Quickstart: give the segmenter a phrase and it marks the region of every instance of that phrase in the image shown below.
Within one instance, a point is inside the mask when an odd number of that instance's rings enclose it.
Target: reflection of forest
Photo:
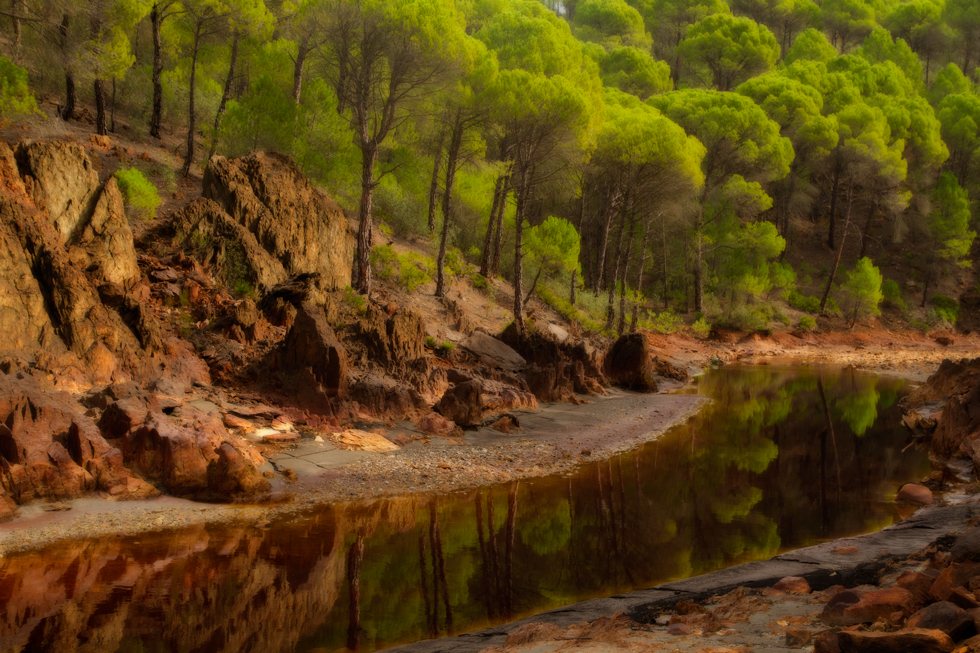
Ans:
[[[593,596],[616,593],[698,573],[824,539],[873,529],[895,520],[893,509],[882,501],[884,486],[921,475],[928,464],[915,452],[900,454],[903,438],[895,405],[902,383],[846,371],[834,374],[799,368],[725,368],[702,376],[699,390],[715,401],[690,424],[634,452],[585,467],[573,477],[539,479],[440,497],[419,496],[331,508],[266,530],[248,527],[194,528],[152,537],[85,541],[0,560],[0,650],[236,651],[370,649],[465,630]]]

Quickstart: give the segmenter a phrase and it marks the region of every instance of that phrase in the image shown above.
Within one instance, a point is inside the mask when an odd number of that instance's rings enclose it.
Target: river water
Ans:
[[[572,476],[534,479],[441,496],[419,495],[324,507],[263,530],[252,526],[200,526],[162,534],[74,541],[0,560],[0,651],[238,652],[372,650],[415,640],[472,630],[580,600],[639,589],[839,537],[877,530],[901,519],[892,499],[901,483],[924,477],[930,467],[924,454],[912,448],[902,453],[906,438],[896,403],[908,388],[902,380],[825,367],[727,366],[700,376],[694,390],[714,401],[687,424],[634,451],[583,467]]]

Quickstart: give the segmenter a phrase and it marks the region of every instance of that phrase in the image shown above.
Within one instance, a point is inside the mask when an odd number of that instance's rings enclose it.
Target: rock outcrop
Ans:
[[[205,172],[203,191],[205,197],[215,201],[232,218],[247,229],[264,249],[282,264],[288,276],[309,273],[321,274],[326,291],[340,289],[350,284],[353,243],[342,209],[324,193],[314,188],[290,158],[280,154],[257,152],[231,161],[221,156],[212,157]]]
[[[606,374],[613,383],[630,389],[647,392],[657,392],[665,378],[680,383],[686,382],[689,377],[687,372],[660,358],[654,350],[645,336],[638,333],[622,335],[611,348],[605,358],[604,365]]]
[[[346,351],[327,322],[323,309],[308,303],[302,303],[297,309],[296,316],[277,357],[277,366],[284,376],[283,388],[295,397],[299,405],[323,412],[332,398],[345,399],[348,394],[348,368]]]

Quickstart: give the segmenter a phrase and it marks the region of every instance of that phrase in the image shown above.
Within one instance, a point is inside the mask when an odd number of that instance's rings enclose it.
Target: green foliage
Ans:
[[[710,85],[721,91],[728,91],[748,78],[771,69],[779,58],[780,48],[771,30],[746,17],[736,17],[726,14],[716,14],[707,17],[689,28],[685,39],[678,47],[678,51],[685,59],[692,72],[704,86]]]
[[[797,327],[800,331],[807,332],[811,331],[815,329],[817,325],[816,320],[812,317],[808,315],[802,315],[797,323]]]
[[[35,98],[28,85],[28,73],[26,69],[15,64],[7,58],[0,56],[0,124],[15,116],[35,114],[40,114]]]
[[[813,28],[808,28],[798,36],[784,58],[784,64],[788,66],[797,61],[811,61],[827,63],[838,55],[837,51],[822,32]]]
[[[157,208],[162,201],[155,185],[147,179],[139,169],[135,168],[118,169],[114,175],[125,202],[127,206],[135,217],[147,220],[153,219]]]
[[[889,305],[897,307],[903,310],[907,307],[902,295],[901,290],[897,282],[890,279],[883,282],[881,288],[884,302]]]
[[[642,17],[638,11],[623,0],[581,0],[576,5],[574,17],[574,33],[578,39],[599,43],[606,47],[631,46],[648,51],[652,43],[650,37],[646,32]]]
[[[929,216],[929,229],[936,247],[936,253],[941,260],[962,267],[969,267],[970,263],[967,256],[977,233],[969,229],[971,216],[969,199],[966,190],[962,189],[952,173],[944,173],[937,182],[933,195],[934,210]]]
[[[815,314],[819,312],[820,302],[820,298],[815,296],[806,296],[796,290],[791,290],[787,296],[787,300],[791,307],[809,313]]]
[[[654,315],[649,315],[647,319],[639,321],[639,325],[642,329],[666,335],[677,332],[683,325],[683,320],[671,310],[667,310]]]
[[[934,308],[935,313],[938,318],[951,325],[956,324],[960,310],[960,305],[956,300],[947,296],[936,294],[931,297],[929,302]]]
[[[377,277],[383,280],[391,280],[399,271],[399,265],[398,256],[391,245],[380,245],[375,247],[371,250],[370,259],[372,269],[372,273]]]
[[[348,286],[343,289],[343,300],[357,313],[363,315],[367,309],[367,302],[364,296],[358,294],[352,287]]]
[[[691,331],[695,338],[702,339],[702,340],[708,338],[710,334],[711,328],[704,316],[700,316],[691,326]]]
[[[852,326],[860,316],[876,315],[880,314],[879,304],[884,296],[881,289],[883,279],[881,274],[868,257],[864,257],[857,262],[854,268],[847,273],[845,282],[840,286],[844,299],[844,305],[846,313],[850,314]]]
[[[556,276],[564,276],[578,269],[579,264],[580,236],[570,221],[550,216],[541,224],[524,231],[524,245],[529,264],[533,265],[549,275]]]
[[[435,349],[437,344],[436,339],[430,335],[425,336],[425,346],[430,349]]]
[[[391,245],[380,245],[374,247],[371,252],[370,259],[373,274],[380,279],[388,281],[395,281],[404,291],[413,292],[420,286],[431,281],[434,270],[434,262],[418,254],[411,252],[403,254],[398,254]]]
[[[604,84],[643,99],[655,94],[671,90],[673,86],[669,67],[665,62],[655,60],[645,51],[635,47],[628,46],[615,49],[600,57],[600,70]]]

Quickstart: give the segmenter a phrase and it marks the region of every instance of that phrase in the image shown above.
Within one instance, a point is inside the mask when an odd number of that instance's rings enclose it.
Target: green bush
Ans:
[[[955,324],[959,314],[960,306],[956,300],[947,296],[936,294],[929,301],[933,306],[937,317],[951,325]]]
[[[671,334],[677,331],[684,321],[672,311],[668,309],[654,316],[650,316],[649,319],[640,321],[641,328],[663,334]]]
[[[409,252],[398,256],[398,262],[400,270],[399,279],[399,285],[408,292],[412,292],[418,287],[432,280],[432,277],[435,273],[435,265],[433,261],[414,253]]]
[[[35,99],[28,86],[28,74],[26,69],[16,65],[6,57],[0,57],[0,124],[13,116],[40,113]]]
[[[769,321],[767,315],[762,311],[756,308],[752,308],[746,305],[739,305],[731,311],[725,321],[729,326],[746,331],[758,331],[766,328]]]
[[[359,314],[363,315],[366,311],[367,305],[366,299],[349,286],[348,286],[343,289],[344,296],[343,294],[344,299],[349,306]]]
[[[711,327],[702,315],[691,325],[692,334],[699,339],[706,339],[710,334]]]
[[[437,344],[435,339],[432,335],[427,335],[425,339],[425,346],[430,349],[435,349]]]
[[[803,315],[805,316],[801,316],[798,322],[797,327],[800,331],[808,332],[814,330],[816,327],[816,320],[812,317],[808,315]]]
[[[820,302],[820,298],[813,296],[806,296],[794,289],[788,293],[787,300],[791,307],[809,313],[815,313],[819,312]]]
[[[398,256],[391,245],[381,245],[373,247],[370,254],[370,262],[373,274],[377,277],[383,280],[391,280],[399,271],[399,267]]]
[[[889,305],[905,310],[906,304],[901,295],[901,290],[898,284],[893,280],[885,280],[882,284],[881,289],[883,296],[884,302]]]
[[[135,168],[118,169],[114,174],[126,204],[134,217],[150,220],[154,218],[156,210],[162,200],[155,185],[146,178],[141,171]]]

